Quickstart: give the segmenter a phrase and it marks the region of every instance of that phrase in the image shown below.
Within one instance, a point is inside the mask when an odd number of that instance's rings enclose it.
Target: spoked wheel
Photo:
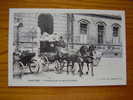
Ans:
[[[55,62],[55,68],[57,72],[58,73],[62,73],[63,69],[65,65],[65,62],[63,61],[61,62],[57,60]]]
[[[61,65],[59,61],[57,59],[55,62],[55,68],[58,73],[60,73]]]
[[[24,66],[22,62],[18,61],[16,61],[13,66],[13,77],[17,77],[21,78],[23,73],[23,68]]]
[[[49,69],[49,62],[47,57],[45,56],[41,58],[41,63],[43,72],[44,71],[48,71]]]
[[[33,60],[29,65],[29,69],[31,73],[38,73],[40,68],[39,63],[35,60]]]

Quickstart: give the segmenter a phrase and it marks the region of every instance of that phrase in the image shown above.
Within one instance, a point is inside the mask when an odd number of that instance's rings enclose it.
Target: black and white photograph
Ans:
[[[125,17],[125,12],[121,10],[109,10],[73,9],[38,9],[33,8],[29,9],[19,8],[10,8],[9,11],[9,31],[8,66],[8,85],[11,86],[96,86],[119,85],[127,85],[126,74],[126,48]]]

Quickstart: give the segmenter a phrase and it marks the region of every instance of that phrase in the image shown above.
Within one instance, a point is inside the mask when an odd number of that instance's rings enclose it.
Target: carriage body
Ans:
[[[25,72],[26,69],[30,69],[28,70],[32,73],[38,73],[40,68],[38,61],[34,59],[35,55],[35,53],[31,53],[27,51],[24,51],[19,54],[15,54],[14,52],[13,63],[13,75],[14,77],[18,76],[22,76]]]
[[[18,61],[20,61],[25,65],[23,66],[29,65],[32,61],[32,59],[35,55],[35,53],[22,53],[21,57],[20,55],[20,60]]]
[[[45,56],[50,60],[54,59],[52,58],[55,57],[59,56],[59,55],[61,51],[59,51],[63,48],[65,48],[65,42],[63,41],[57,40],[59,41],[49,41],[51,40],[47,41],[49,40],[43,40],[45,41],[40,41],[40,54],[41,56]]]
[[[50,41],[52,42],[48,41],[40,41],[40,56],[45,57],[47,57],[48,61],[53,62],[54,62],[57,55],[57,48],[56,47],[57,41]]]
[[[42,66],[46,68],[44,69],[49,69],[50,66],[48,65],[53,64],[53,66],[54,66],[56,71],[59,72],[60,68],[64,66],[64,52],[60,51],[63,49],[67,49],[65,47],[65,42],[63,41],[57,40],[59,41],[52,41],[48,40],[50,41],[43,40],[45,41],[40,41],[40,55],[44,62],[44,65],[46,66]],[[66,52],[68,53],[67,50]],[[66,56],[65,57],[66,59]]]

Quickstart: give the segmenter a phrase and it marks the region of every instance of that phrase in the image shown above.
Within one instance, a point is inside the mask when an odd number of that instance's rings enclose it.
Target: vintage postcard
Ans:
[[[21,9],[13,8],[9,10],[9,51],[8,68],[8,85],[11,86],[93,86],[116,85],[127,85],[126,74],[126,56],[125,23],[125,11],[101,10],[94,10],[72,9]]]

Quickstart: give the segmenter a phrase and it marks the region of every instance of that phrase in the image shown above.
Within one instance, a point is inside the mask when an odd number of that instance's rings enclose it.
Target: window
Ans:
[[[87,34],[87,24],[85,23],[80,23],[80,33],[83,34]]]
[[[87,42],[87,37],[88,29],[88,25],[89,21],[84,19],[82,19],[79,21],[80,35],[80,43],[82,44],[86,44]]]
[[[118,37],[119,35],[119,26],[113,26],[113,35],[114,37]]]
[[[116,23],[112,25],[112,34],[113,38],[112,36],[112,41],[114,45],[119,44],[120,40],[120,33],[119,35],[120,31],[120,25]]]
[[[98,44],[103,44],[104,43],[104,39],[105,27],[105,23],[103,22],[99,22],[97,23],[97,27],[98,31],[97,29],[98,33]]]
[[[104,30],[104,25],[100,24],[98,26],[98,43],[101,44],[103,43],[103,38],[104,32],[105,28]]]

